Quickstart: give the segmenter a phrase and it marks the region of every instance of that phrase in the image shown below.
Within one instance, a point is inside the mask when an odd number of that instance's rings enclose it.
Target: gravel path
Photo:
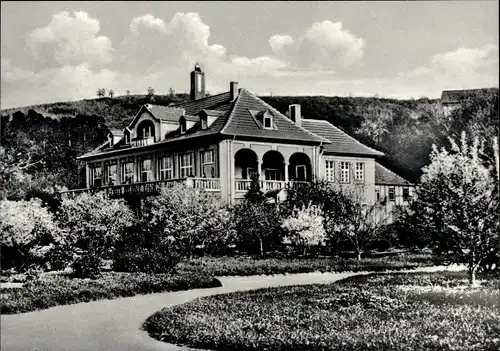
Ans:
[[[152,294],[55,307],[44,310],[14,315],[1,315],[1,350],[43,351],[72,350],[96,351],[159,350],[191,350],[151,339],[146,332],[140,330],[141,325],[147,317],[162,308],[184,303],[196,298],[209,295],[277,286],[330,283],[358,274],[366,274],[371,272],[344,273],[314,273],[268,276],[230,277],[220,277],[223,287],[216,288]],[[462,267],[453,266],[449,267],[432,267],[419,269],[415,271],[462,270]]]

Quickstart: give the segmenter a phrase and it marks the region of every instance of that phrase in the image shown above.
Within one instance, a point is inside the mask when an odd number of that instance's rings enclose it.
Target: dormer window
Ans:
[[[138,137],[142,139],[150,138],[155,136],[155,127],[153,122],[149,120],[144,120],[139,124],[137,129],[138,133]]]
[[[127,127],[124,131],[124,136],[125,144],[130,144],[130,131]]]
[[[272,129],[272,116],[268,115],[265,114],[263,117],[263,125],[264,129]]]
[[[202,116],[201,119],[201,129],[207,129],[207,118],[206,116]]]

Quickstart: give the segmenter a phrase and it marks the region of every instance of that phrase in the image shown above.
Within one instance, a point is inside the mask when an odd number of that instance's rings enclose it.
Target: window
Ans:
[[[180,155],[179,154],[180,172],[180,177],[183,178],[194,175],[194,166],[193,153],[188,153]]]
[[[403,187],[403,200],[405,200],[405,201],[409,199],[410,194],[409,193],[409,188],[407,187]]]
[[[257,172],[255,170],[253,167],[248,167],[246,168],[246,172],[247,173],[243,174],[243,179],[251,179],[252,175]]]
[[[121,166],[122,184],[131,184],[133,183],[134,175],[134,165],[133,160],[126,160],[122,162]]]
[[[395,201],[395,187],[389,187],[388,192],[390,202],[391,201]]]
[[[116,185],[118,180],[117,177],[117,166],[116,161],[112,161],[106,164],[105,165],[105,170],[106,184],[111,186],[112,185]]]
[[[125,144],[129,144],[130,142],[130,133],[129,131],[125,131],[124,134]]]
[[[277,169],[265,169],[265,179],[268,180],[272,180],[277,181],[281,180],[281,175],[279,170]]]
[[[355,176],[355,180],[358,182],[364,182],[364,163],[360,162],[358,162],[356,163]]]
[[[186,122],[185,120],[181,120],[180,123],[180,130],[181,134],[185,133],[186,131]]]
[[[343,183],[349,183],[350,181],[350,172],[349,163],[344,161],[343,161],[341,162],[340,163],[340,182]]]
[[[272,117],[266,114],[265,114],[263,118],[263,125],[265,129],[272,129]]]
[[[159,163],[160,176],[160,180],[164,180],[173,179],[174,174],[173,157],[171,156],[165,156],[160,158]]]
[[[201,129],[207,129],[207,117],[201,117]]]
[[[90,183],[91,187],[101,187],[102,185],[102,171],[101,164],[95,164],[90,167],[90,178],[91,182]]]
[[[325,167],[325,172],[326,180],[329,181],[334,181],[334,161],[330,160],[326,160]]]
[[[209,150],[207,151],[203,151],[202,154],[202,164],[204,165],[209,164],[213,164],[214,162],[214,154],[213,150]]]
[[[376,200],[379,201],[380,199],[380,189],[378,186],[376,189]]]
[[[145,158],[140,161],[140,180],[141,182],[145,182],[152,181],[153,179],[153,175],[152,162],[151,158]]]
[[[306,181],[307,177],[307,173],[306,166],[304,165],[297,165],[296,168],[296,173],[295,173],[297,182],[298,181]]]

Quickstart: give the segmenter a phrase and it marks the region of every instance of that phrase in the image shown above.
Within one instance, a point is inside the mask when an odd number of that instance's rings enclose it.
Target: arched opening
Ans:
[[[280,181],[285,181],[285,163],[284,158],[280,152],[272,150],[274,151],[269,151],[265,153],[263,157],[262,170],[265,180]]]
[[[235,179],[241,180],[242,179],[251,179],[251,176],[253,173],[258,171],[258,165],[257,156],[253,150],[247,149],[239,149],[234,156],[235,160],[235,166],[234,170],[235,174]]]
[[[150,120],[144,120],[138,125],[137,130],[137,136],[139,139],[143,139],[153,137],[155,137],[155,127],[154,123]]]
[[[288,169],[289,176],[290,181],[311,181],[312,177],[310,157],[303,153],[295,153],[290,156],[289,163],[289,171]]]

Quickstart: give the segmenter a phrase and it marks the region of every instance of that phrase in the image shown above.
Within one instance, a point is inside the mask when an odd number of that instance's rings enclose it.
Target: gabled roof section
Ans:
[[[478,89],[456,90],[446,90],[442,91],[441,102],[445,104],[458,103],[468,98],[477,94],[490,92],[494,92],[498,88],[483,88],[482,89]]]
[[[412,185],[412,184],[400,176],[388,169],[376,162],[375,163],[375,185],[385,185],[404,186],[408,186]]]
[[[144,106],[152,115],[158,119],[163,121],[176,122],[179,120],[180,116],[184,115],[186,112],[184,108],[168,106],[154,105],[148,104]]]
[[[301,119],[302,126],[311,132],[329,140],[331,144],[325,144],[324,149],[326,154],[349,154],[375,157],[385,155],[381,152],[371,148],[363,144],[327,121],[323,120],[307,119]]]
[[[116,129],[110,129],[110,134],[112,134],[114,136],[123,136],[124,134],[124,130]]]
[[[226,124],[220,133],[226,135],[244,136],[260,138],[288,140],[315,143],[329,143],[329,141],[303,128],[296,125],[289,119],[271,106],[251,93],[244,89],[241,89],[236,101]],[[273,116],[273,122],[276,129],[264,129],[260,127],[252,113],[259,112],[265,112],[267,109]]]

